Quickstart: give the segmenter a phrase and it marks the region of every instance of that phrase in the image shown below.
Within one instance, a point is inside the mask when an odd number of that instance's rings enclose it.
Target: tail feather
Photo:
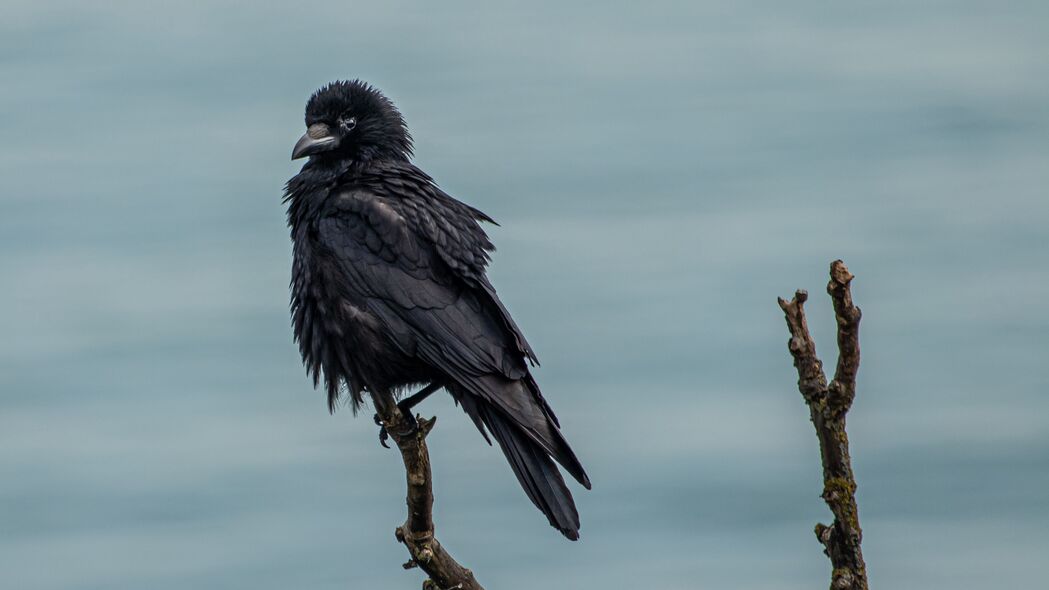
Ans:
[[[489,401],[492,397],[505,400],[507,396],[518,398],[525,388],[518,382],[504,381],[502,390],[487,390],[484,398],[455,386],[448,388],[487,440],[489,432],[496,439],[527,496],[547,517],[551,525],[573,541],[579,538],[579,517],[572,495],[551,456],[559,462],[589,490],[590,482],[573,452],[545,412],[535,415],[531,412],[521,415],[509,415],[503,409],[504,404],[496,404]]]
[[[496,375],[486,375],[469,380],[461,385],[470,395],[456,397],[473,397],[514,425],[541,447],[584,487],[590,489],[591,483],[580,462],[560,431],[556,417],[530,377],[519,380],[510,380]],[[476,424],[478,418],[471,414]]]
[[[551,525],[572,540],[578,540],[580,523],[578,513],[572,496],[560,472],[545,450],[513,424],[501,416],[499,412],[485,404],[477,404],[478,416],[500,445],[513,471],[529,498],[547,517]]]

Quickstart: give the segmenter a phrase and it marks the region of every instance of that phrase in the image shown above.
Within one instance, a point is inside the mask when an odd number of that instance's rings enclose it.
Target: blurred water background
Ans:
[[[786,347],[787,332],[775,299],[803,286],[813,293],[808,313],[825,363],[834,363],[833,316],[824,291],[828,262],[841,256],[858,276],[854,290],[864,314],[859,395],[849,422],[871,580],[875,588],[1038,588],[1049,576],[1049,66],[1049,3],[1032,1],[952,2],[410,3],[99,3],[6,1],[0,20],[0,587],[18,589],[413,588],[422,578],[399,570],[406,554],[391,534],[404,517],[402,468],[396,452],[380,449],[370,415],[327,414],[322,393],[311,391],[291,339],[287,309],[289,245],[280,198],[308,94],[329,80],[360,76],[384,89],[404,111],[417,141],[417,161],[449,191],[500,220],[492,279],[544,362],[537,376],[595,482],[593,492],[577,494],[583,521],[581,543],[563,541],[528,502],[497,450],[488,447],[446,395],[427,402],[421,411],[441,417],[432,439],[440,538],[490,588],[796,589],[826,587],[830,568],[810,530],[825,520],[816,444]]]

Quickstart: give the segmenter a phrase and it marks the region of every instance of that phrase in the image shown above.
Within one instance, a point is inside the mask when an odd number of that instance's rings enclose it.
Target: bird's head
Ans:
[[[308,101],[305,114],[306,132],[295,145],[292,154],[292,160],[308,156],[341,160],[366,160],[378,157],[409,159],[412,152],[412,140],[402,115],[388,98],[375,88],[360,80],[332,82],[315,92]]]

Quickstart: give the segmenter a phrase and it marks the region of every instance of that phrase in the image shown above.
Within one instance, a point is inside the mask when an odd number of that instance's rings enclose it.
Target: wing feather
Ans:
[[[475,287],[463,279],[440,255],[438,246],[419,236],[408,222],[396,200],[378,196],[368,191],[355,190],[341,193],[334,200],[333,213],[319,221],[318,232],[320,242],[335,260],[346,279],[346,288],[353,290],[352,297],[366,302],[369,311],[381,320],[403,350],[422,350],[428,363],[451,374],[460,373],[471,375],[498,374],[510,379],[519,379],[528,373],[524,361],[526,353],[519,349],[517,337],[507,328],[502,306],[494,302],[487,290]]]

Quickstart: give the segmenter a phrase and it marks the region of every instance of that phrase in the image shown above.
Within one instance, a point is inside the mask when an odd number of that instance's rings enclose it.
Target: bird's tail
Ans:
[[[499,402],[468,394],[454,395],[487,439],[486,430],[496,439],[527,496],[547,517],[550,524],[571,540],[578,540],[580,524],[578,512],[571,494],[560,472],[551,457],[555,458],[583,485],[589,490],[590,482],[582,467],[558,429],[549,410],[538,396],[532,394],[526,384],[520,381],[504,382],[503,391],[494,392]],[[534,401],[530,404],[536,412],[525,413],[533,420],[524,419],[516,411],[511,418],[501,407],[508,397],[521,401],[521,392]],[[536,423],[540,415],[543,422]]]

